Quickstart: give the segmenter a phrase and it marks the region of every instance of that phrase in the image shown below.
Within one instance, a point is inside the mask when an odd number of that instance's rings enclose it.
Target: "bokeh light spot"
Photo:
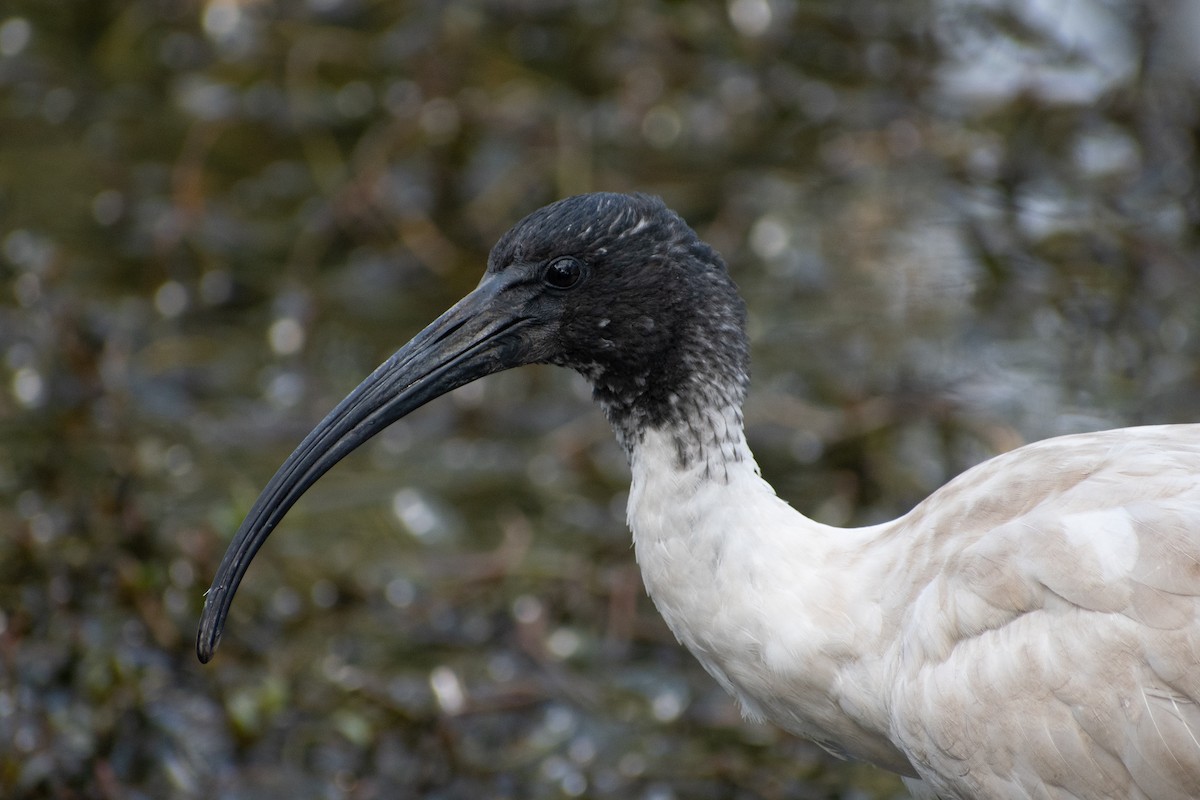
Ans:
[[[11,57],[20,53],[28,44],[32,35],[32,27],[28,20],[22,17],[12,17],[0,24],[0,56]]]
[[[293,355],[299,352],[303,347],[306,337],[304,329],[300,322],[291,317],[284,317],[272,322],[268,332],[268,340],[273,351],[280,355]]]
[[[754,37],[760,36],[768,30],[771,24],[773,15],[769,2],[765,0],[733,0],[729,6],[729,17],[735,28],[743,35]]]

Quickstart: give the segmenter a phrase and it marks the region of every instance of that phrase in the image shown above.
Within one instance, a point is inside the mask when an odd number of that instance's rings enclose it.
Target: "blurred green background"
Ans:
[[[8,0],[0,11],[0,795],[9,798],[879,798],[903,793],[892,776],[839,761],[768,726],[752,725],[675,642],[644,596],[623,520],[628,468],[580,378],[545,367],[504,373],[458,391],[402,421],[322,479],[271,538],[239,593],[220,655],[202,668],[191,651],[202,596],[231,533],[271,473],[312,424],[378,363],[478,281],[490,243],[522,215],[563,195],[597,189],[657,192],[725,255],[750,304],[755,370],[747,430],[767,477],[794,506],[828,523],[865,524],[900,514],[965,467],[1033,438],[1127,424],[1195,420],[1200,346],[1200,7],[1191,0],[917,0],[669,2],[283,0]]]

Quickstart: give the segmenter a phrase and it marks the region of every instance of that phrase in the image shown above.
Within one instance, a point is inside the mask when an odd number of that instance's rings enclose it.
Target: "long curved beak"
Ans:
[[[234,594],[255,554],[298,498],[337,462],[381,430],[432,399],[483,376],[532,361],[532,343],[526,333],[534,320],[497,301],[502,292],[518,280],[504,272],[487,274],[478,287],[390,357],[330,412],[306,437],[272,477],[231,541],[206,597],[197,635],[197,657],[206,664],[215,653]]]

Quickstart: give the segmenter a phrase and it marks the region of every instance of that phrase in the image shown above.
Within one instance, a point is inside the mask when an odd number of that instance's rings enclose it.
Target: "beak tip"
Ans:
[[[219,632],[211,631],[206,630],[202,622],[202,626],[198,634],[196,644],[196,654],[199,661],[203,664],[209,663],[215,654],[219,641]]]

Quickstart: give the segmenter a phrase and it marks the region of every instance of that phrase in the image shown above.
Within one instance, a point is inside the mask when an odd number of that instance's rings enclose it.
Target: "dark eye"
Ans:
[[[568,289],[576,285],[582,277],[584,272],[583,264],[575,258],[569,257],[563,257],[555,260],[549,264],[544,275],[544,280],[547,285],[560,289]]]

